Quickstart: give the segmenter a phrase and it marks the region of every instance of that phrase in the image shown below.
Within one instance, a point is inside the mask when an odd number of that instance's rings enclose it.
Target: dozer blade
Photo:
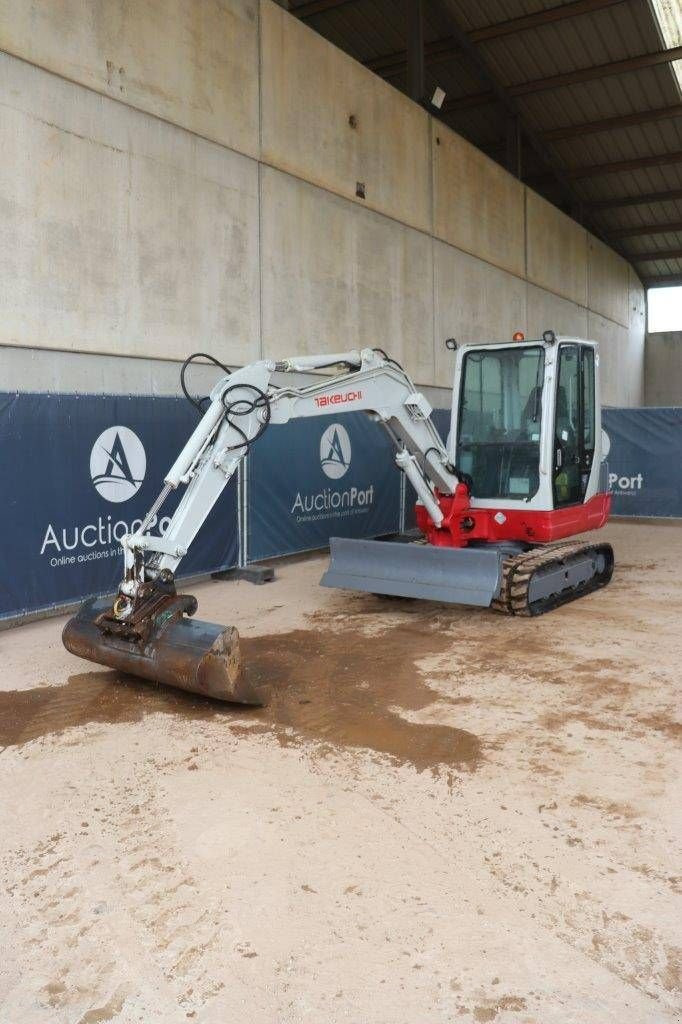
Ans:
[[[240,660],[239,637],[236,628],[195,620],[187,617],[179,604],[154,617],[147,625],[145,637],[133,640],[118,636],[106,629],[107,617],[111,611],[111,603],[106,600],[92,600],[84,603],[76,615],[67,622],[62,635],[64,646],[72,653],[87,660],[160,683],[223,701],[255,705],[267,703],[267,689],[253,686],[244,676]],[[196,607],[195,599],[190,599],[190,607]]]
[[[485,607],[489,606],[500,590],[502,552],[493,548],[449,548],[420,544],[338,538],[330,538],[330,564],[320,583],[327,587]]]

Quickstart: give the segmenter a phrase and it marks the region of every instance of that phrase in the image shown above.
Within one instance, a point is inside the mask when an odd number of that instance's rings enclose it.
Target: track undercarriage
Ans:
[[[530,617],[539,615],[586,595],[607,585],[611,578],[614,566],[614,552],[608,543],[589,544],[570,540],[532,548],[506,558],[502,565],[502,579],[499,594],[492,602],[490,607],[505,614]]]

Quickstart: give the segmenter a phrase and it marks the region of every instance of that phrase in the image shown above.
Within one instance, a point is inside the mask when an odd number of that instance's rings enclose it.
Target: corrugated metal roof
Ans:
[[[623,2],[599,11],[503,37],[480,45],[484,47],[492,68],[505,86],[530,79],[600,65],[661,48],[654,33],[647,32],[640,16],[645,4]]]
[[[427,92],[440,84],[450,101],[482,94],[479,104],[442,113],[443,119],[457,131],[503,163],[507,107],[496,98],[485,97],[493,83],[506,90],[553,76],[597,67],[663,50],[666,44],[650,0],[478,0],[430,0],[424,3],[424,33],[426,45],[463,32],[470,33],[546,11],[570,16],[540,24],[504,25],[504,34],[475,41],[476,55],[455,53],[426,64]],[[682,163],[599,171],[574,178],[577,169],[682,152],[682,115],[638,124],[622,125],[552,141],[543,140],[542,132],[682,104],[682,92],[670,62],[612,74],[605,68],[588,81],[553,86],[517,96],[513,101],[527,129],[540,139],[551,163],[568,173],[572,196],[544,169],[530,146],[524,150],[524,167],[530,184],[566,210],[578,199],[586,203],[622,199],[682,189]],[[406,92],[407,70],[399,65],[407,45],[407,0],[332,0],[325,11],[306,17],[307,24],[363,63],[386,55],[396,55],[389,82]],[[608,232],[630,226],[667,224],[682,221],[682,200],[672,200],[592,210],[586,206],[590,226],[633,261],[644,278],[682,274],[682,260],[669,258],[638,263],[637,254],[682,250],[682,232],[669,232],[611,239]],[[288,4],[294,14],[302,2]]]

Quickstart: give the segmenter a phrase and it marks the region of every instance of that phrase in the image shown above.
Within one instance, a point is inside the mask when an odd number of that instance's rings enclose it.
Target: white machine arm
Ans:
[[[405,473],[436,526],[441,524],[442,514],[433,493],[452,494],[460,480],[431,418],[432,407],[399,365],[372,348],[328,355],[294,357],[281,361],[259,361],[222,378],[211,391],[209,407],[165,477],[164,488],[137,531],[124,537],[125,577],[119,591],[133,599],[140,585],[165,571],[174,573],[221,493],[252,445],[270,424],[283,424],[294,418],[334,414],[343,411],[363,411],[386,428],[396,446],[395,464]],[[274,372],[302,372],[344,365],[344,372],[301,387],[281,387],[270,383]],[[147,533],[169,493],[183,484],[187,488],[163,536],[154,536]]]

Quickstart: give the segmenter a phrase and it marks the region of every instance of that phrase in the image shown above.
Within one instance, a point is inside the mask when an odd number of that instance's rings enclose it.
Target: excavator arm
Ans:
[[[162,574],[174,574],[218,498],[250,449],[270,424],[283,424],[293,419],[362,410],[385,428],[396,446],[395,462],[408,478],[434,525],[439,526],[444,516],[434,495],[434,488],[443,494],[452,494],[460,480],[431,418],[431,406],[399,365],[373,349],[328,355],[296,357],[280,361],[259,361],[222,378],[211,391],[209,407],[165,477],[163,489],[137,531],[123,538],[125,568],[116,615],[123,621],[131,612],[140,586]],[[272,384],[273,373],[307,372],[337,366],[346,366],[344,372],[301,387],[285,387]],[[185,492],[162,537],[146,532],[170,493],[183,485]]]
[[[444,518],[436,494],[452,495],[462,482],[432,421],[430,404],[399,364],[373,348],[333,354],[256,362],[221,378],[211,392],[207,409],[164,479],[163,488],[137,531],[123,537],[124,575],[114,602],[104,599],[86,602],[64,628],[63,641],[69,651],[89,660],[153,680],[227,701],[256,704],[266,702],[266,690],[241,671],[237,629],[195,620],[196,598],[175,592],[175,573],[220,495],[251,447],[271,424],[282,424],[296,418],[362,411],[384,426],[396,446],[395,461],[413,486],[431,522],[438,528]],[[306,372],[343,366],[342,372],[301,387],[273,384],[273,374]],[[148,532],[171,492],[183,487],[185,491],[162,536]]]

